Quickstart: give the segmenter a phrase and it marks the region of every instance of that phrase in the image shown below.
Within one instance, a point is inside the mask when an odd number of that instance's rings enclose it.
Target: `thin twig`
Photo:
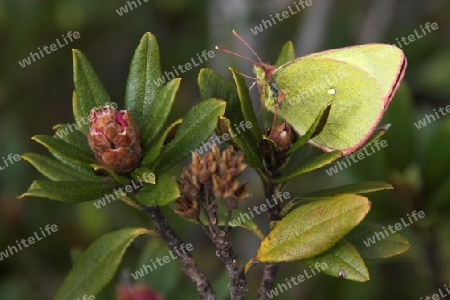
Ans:
[[[177,255],[183,267],[183,270],[187,276],[191,279],[200,295],[201,299],[212,300],[217,298],[208,280],[201,270],[200,271],[191,255],[186,251],[179,251],[182,247],[183,242],[182,241],[168,224],[166,219],[158,207],[145,206],[140,209],[145,211],[153,222],[160,237],[164,240],[171,251]]]
[[[201,201],[208,220],[208,225],[202,224],[202,228],[210,239],[215,244],[216,250],[216,255],[221,259],[225,266],[231,280],[230,291],[231,299],[236,300],[244,299],[247,291],[245,273],[238,260],[235,254],[231,243],[228,239],[227,231],[221,229],[218,223],[219,221],[217,214],[217,204],[211,199],[209,199],[208,195],[204,195],[205,197],[204,201]]]

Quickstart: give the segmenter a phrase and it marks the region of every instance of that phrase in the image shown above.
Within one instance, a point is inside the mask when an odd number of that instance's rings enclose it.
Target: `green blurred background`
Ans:
[[[46,152],[29,138],[36,134],[52,134],[52,125],[59,123],[71,123],[72,67],[71,48],[78,48],[88,57],[114,101],[122,105],[129,62],[141,36],[148,31],[154,33],[159,41],[163,71],[187,62],[204,50],[212,50],[216,44],[241,53],[249,53],[230,33],[235,28],[258,52],[264,61],[273,62],[282,45],[288,40],[294,40],[297,55],[333,48],[372,42],[393,43],[429,22],[436,22],[440,28],[403,47],[409,63],[404,82],[383,123],[391,123],[392,127],[384,137],[389,145],[386,149],[333,176],[328,176],[324,170],[319,170],[288,185],[287,190],[294,195],[339,184],[367,180],[383,180],[394,184],[397,190],[370,195],[373,205],[369,219],[385,225],[394,224],[414,210],[425,210],[426,218],[400,232],[411,240],[409,252],[395,258],[368,264],[371,280],[366,283],[352,283],[321,274],[280,295],[278,299],[417,299],[437,292],[438,288],[450,282],[450,171],[450,116],[444,117],[418,130],[413,123],[450,103],[450,2],[446,0],[379,0],[375,1],[331,0],[312,1],[313,5],[255,36],[250,30],[272,14],[285,10],[293,1],[150,0],[121,16],[115,11],[128,2],[120,0],[99,1],[77,0],[0,0],[0,157],[27,152]],[[20,239],[29,237],[46,224],[57,224],[59,231],[0,262],[0,299],[51,299],[71,267],[71,258],[101,235],[123,227],[149,225],[144,215],[137,214],[122,203],[114,203],[103,209],[96,209],[91,202],[73,206],[40,199],[17,200],[15,196],[25,191],[32,180],[40,176],[30,165],[20,161],[0,171],[0,252]],[[201,231],[165,211],[177,231],[187,241],[194,245],[193,255],[219,290],[226,292],[227,279],[223,275],[223,267]],[[144,277],[144,281],[169,299],[197,298],[189,279],[180,273],[178,262],[172,264]],[[183,82],[171,119],[179,117],[191,106],[199,101],[196,79],[199,67],[182,74]],[[139,256],[143,249],[159,258],[168,252],[164,247],[141,238],[130,247],[120,268],[135,271],[147,258]],[[78,31],[82,37],[24,68],[17,63],[39,48],[50,44],[67,31]],[[236,67],[244,73],[251,74],[251,64],[218,52],[205,65],[230,78],[228,66]],[[240,260],[247,261],[258,246],[258,240],[247,233],[238,229],[232,238]],[[244,180],[250,180],[252,196],[247,205],[253,205],[263,200],[260,184],[254,172],[246,171]],[[302,273],[307,266],[301,263],[282,265],[277,281]],[[262,268],[257,267],[248,274],[251,290],[248,299],[253,299]],[[114,289],[121,279],[120,273],[97,299],[114,299]],[[256,94],[254,98],[255,109],[260,109]],[[266,219],[262,216],[257,221],[263,224]]]

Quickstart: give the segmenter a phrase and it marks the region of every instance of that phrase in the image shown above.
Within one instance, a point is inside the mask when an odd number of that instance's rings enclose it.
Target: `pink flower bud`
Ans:
[[[291,129],[289,125],[285,122],[284,122],[272,127],[268,128],[266,132],[266,135],[271,139],[272,139],[278,148],[278,151],[286,151],[291,146],[294,141],[294,134]]]
[[[98,163],[112,169],[119,174],[129,173],[137,167],[141,156],[140,137],[139,128],[132,119],[130,113],[125,110],[116,111],[115,109],[109,106],[105,106],[102,108],[95,108],[90,111],[90,122],[88,140],[90,147],[93,152]]]
[[[143,284],[139,284],[135,286],[132,286],[122,285],[117,288],[117,295],[119,300],[161,300],[163,299],[160,295],[153,291]]]

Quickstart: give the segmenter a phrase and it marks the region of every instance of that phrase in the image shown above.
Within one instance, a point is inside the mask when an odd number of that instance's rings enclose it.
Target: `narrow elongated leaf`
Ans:
[[[226,116],[221,118],[226,122],[230,132],[230,137],[245,155],[246,162],[255,169],[263,169],[262,158],[259,149],[259,145],[258,141],[261,137],[255,138],[252,132],[247,128],[251,126],[257,128],[257,125],[250,123],[246,123],[244,115],[242,111],[241,102],[235,84],[231,81],[226,79],[211,69],[202,69],[199,74],[198,82],[200,93],[202,99],[217,98],[225,100],[227,104],[225,115]],[[243,128],[242,124],[249,125]]]
[[[97,295],[109,282],[114,276],[126,250],[133,240],[140,235],[150,233],[146,228],[126,228],[104,235],[94,242],[77,260],[73,268],[56,294],[55,300],[69,300],[81,298],[85,295]]]
[[[241,133],[240,135],[237,131],[236,128],[232,128],[230,120],[225,117],[221,116],[220,121],[227,126],[230,138],[239,148],[245,155],[244,157],[244,161],[257,170],[263,168],[262,158],[260,152],[257,147],[254,140],[252,135],[249,131],[247,135]],[[221,136],[224,138],[224,135]]]
[[[79,112],[75,113],[80,117],[88,117],[92,108],[102,106],[110,102],[110,98],[90,63],[81,51],[75,49],[72,50],[73,58],[73,77],[76,94],[77,102],[79,106]]]
[[[307,204],[295,209],[279,222],[262,242],[258,250],[256,259],[262,262],[282,262],[299,260],[312,257],[326,251],[334,245],[363,220],[370,208],[370,203],[367,198],[358,195],[344,194]]]
[[[97,176],[91,171],[91,174],[89,175],[84,172],[79,171],[74,169],[69,166],[62,163],[54,159],[34,153],[28,153],[20,156],[31,164],[41,173],[48,178],[55,181],[76,181],[80,180],[89,181],[100,181],[105,178]]]
[[[88,132],[88,122],[86,122],[86,124],[82,121],[84,117],[82,113],[80,104],[78,100],[77,95],[75,91],[73,91],[72,100],[72,106],[74,119],[76,124],[79,126],[79,129],[85,136]]]
[[[127,177],[119,175],[116,173],[111,169],[105,166],[98,164],[91,164],[92,169],[96,172],[98,173],[102,173],[109,176],[118,182],[125,185],[130,183],[130,181]]]
[[[140,180],[145,183],[155,184],[156,182],[156,177],[154,173],[149,169],[145,167],[139,167],[130,174],[131,177],[136,180]]]
[[[239,73],[232,69],[230,69],[233,75],[237,89],[238,95],[240,102],[241,110],[245,121],[249,121],[252,125],[252,126],[249,130],[253,135],[258,144],[262,136],[259,130],[257,119],[253,109],[252,103],[249,92],[249,89],[245,81],[245,78]]]
[[[290,212],[292,209],[302,203],[309,201],[316,200],[321,198],[330,197],[342,194],[364,194],[371,193],[383,190],[393,189],[392,185],[386,183],[374,181],[370,181],[366,182],[358,183],[354,184],[350,184],[322,190],[316,192],[310,193],[303,195],[297,197],[285,205],[281,211],[279,215],[283,216]]]
[[[46,147],[53,156],[59,160],[69,161],[84,165],[95,163],[94,155],[89,155],[61,139],[55,138],[49,136],[41,135],[36,135],[32,139]]]
[[[244,119],[240,106],[232,105],[233,104],[239,103],[239,97],[235,86],[232,81],[226,79],[215,71],[210,69],[205,68],[200,70],[198,78],[198,84],[200,92],[201,99],[204,100],[212,98],[219,98],[224,100],[228,103],[227,108],[226,115],[230,114],[231,110],[236,113]]]
[[[144,107],[150,106],[159,90],[165,82],[161,72],[159,51],[159,47],[155,36],[148,32],[143,35],[143,36],[138,46],[135,51],[131,64],[126,86],[125,99],[125,108],[130,111],[136,123],[142,126],[146,122],[151,122],[153,125],[153,121],[148,119],[143,115]]]
[[[230,218],[229,226],[234,227],[240,227],[248,230],[255,234],[260,240],[264,239],[264,236],[252,217],[250,217],[250,213],[247,211],[243,209],[235,209],[232,213],[231,220]],[[225,214],[221,211],[222,217],[223,215],[222,219],[224,219]]]
[[[298,139],[298,141],[293,144],[289,150],[288,153],[293,153],[300,149],[303,145],[304,145],[312,138],[320,133],[325,125],[327,121],[331,107],[332,103],[332,101],[331,101],[321,110],[313,123],[307,131],[302,137]]]
[[[331,163],[335,161],[343,155],[342,151],[338,150],[333,151],[325,153],[311,158],[304,163],[301,167],[290,173],[284,174],[280,177],[275,180],[276,183],[280,183],[286,181],[303,174],[313,171]]]
[[[148,184],[143,187],[136,196],[136,199],[139,203],[150,206],[163,206],[168,204],[176,200],[180,196],[180,192],[176,180],[172,178],[169,174],[164,174],[156,177],[156,184]]]
[[[150,239],[142,252],[137,265],[136,266],[136,270],[140,269],[145,265],[152,265],[154,262],[162,259],[164,262],[169,261],[164,264],[164,269],[161,269],[161,272],[157,270],[150,272],[137,280],[141,281],[151,287],[157,287],[157,292],[165,295],[166,299],[175,299],[179,298],[180,292],[180,284],[182,284],[181,279],[184,279],[184,275],[180,270],[182,266],[177,258],[174,259],[175,253],[169,249],[162,239]],[[160,273],[164,271],[164,276]],[[166,279],[170,277],[170,281]],[[191,251],[192,248],[188,247]]]
[[[314,199],[326,197],[333,196],[341,194],[364,194],[371,193],[384,190],[393,189],[393,186],[387,183],[375,181],[368,181],[366,182],[356,183],[325,189],[315,192],[299,196],[299,198],[304,199]]]
[[[164,147],[158,160],[155,166],[156,173],[158,174],[167,170],[185,158],[193,150],[210,137],[217,125],[218,119],[225,111],[225,102],[215,99],[209,99],[199,103],[190,110],[185,117],[183,122],[180,126],[174,139],[168,145]]]
[[[380,140],[381,136],[382,138],[386,132],[391,128],[391,124],[386,124],[376,129],[372,135],[367,141],[364,146],[365,147],[366,147],[374,143],[379,140]]]
[[[93,155],[79,150],[78,148],[69,144],[61,139],[48,136],[36,136],[31,139],[34,139],[46,147],[55,158],[64,164],[70,167],[76,171],[84,174],[90,177],[94,174],[93,173],[90,165],[95,162]]]
[[[311,258],[305,260],[310,266],[319,267],[321,271],[329,275],[359,282],[364,282],[369,280],[369,273],[359,253],[351,243],[344,239],[337,244],[325,252]]]
[[[296,57],[294,49],[294,46],[292,41],[289,41],[285,43],[276,61],[275,66],[278,67],[290,61],[295,59]]]
[[[81,151],[89,155],[93,153],[89,146],[87,138],[82,132],[75,128],[75,124],[63,124],[61,125],[57,125],[53,127],[56,131],[54,135],[55,138],[59,138],[65,141],[73,146],[78,148]]]
[[[182,119],[178,119],[167,128],[163,133],[159,139],[149,150],[145,156],[142,161],[144,165],[152,166],[153,163],[156,162],[162,150],[168,136],[170,132],[171,133],[179,127],[182,122]]]
[[[36,180],[29,187],[28,191],[18,197],[20,199],[24,197],[35,197],[46,198],[62,202],[71,203],[79,203],[100,198],[107,194],[111,194],[117,185],[117,183],[111,180],[105,180],[101,182],[85,181],[44,181]]]
[[[159,132],[165,123],[173,105],[176,96],[179,88],[181,79],[176,78],[165,85],[161,88],[153,101],[144,107],[143,116],[143,133],[143,137],[142,141],[146,149],[155,137]]]
[[[386,228],[379,224],[368,222],[363,222],[347,235],[346,239],[357,249],[363,259],[370,260],[383,259],[395,256],[405,252],[409,249],[410,245],[407,239],[395,231],[394,226],[389,226]]]

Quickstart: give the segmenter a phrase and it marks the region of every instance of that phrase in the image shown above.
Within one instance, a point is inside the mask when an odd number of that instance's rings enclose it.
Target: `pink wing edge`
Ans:
[[[311,141],[309,143],[327,152],[331,152],[337,150],[342,151],[344,157],[354,152],[363,146],[366,141],[371,137],[373,133],[376,129],[395,94],[400,85],[401,81],[404,76],[406,70],[407,64],[407,59],[402,51],[402,60],[399,66],[397,74],[395,83],[392,85],[392,89],[387,93],[383,99],[383,104],[384,106],[378,117],[373,124],[371,128],[358,143],[351,147],[344,149],[340,149],[328,147],[321,145]],[[334,51],[338,49],[330,49],[319,53]],[[345,48],[359,47],[357,44],[356,46],[347,47]],[[305,57],[309,55],[303,56]]]

